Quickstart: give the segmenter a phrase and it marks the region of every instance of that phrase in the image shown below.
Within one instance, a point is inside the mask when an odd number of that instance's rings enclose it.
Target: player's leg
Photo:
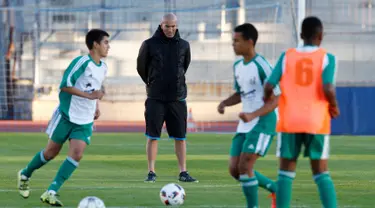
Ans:
[[[166,109],[166,113],[165,118],[166,126],[169,137],[175,139],[175,152],[178,162],[180,172],[184,172],[188,170],[186,170],[186,141],[187,115],[187,107],[185,101],[179,101],[175,102],[171,102],[167,104]]]
[[[17,176],[18,182],[17,186],[19,190],[19,194],[24,198],[28,198],[30,194],[30,190],[29,183],[32,173],[46,164],[56,156],[59,152],[62,146],[62,145],[55,142],[51,140],[49,140],[46,148],[35,154],[35,155],[25,168],[19,171],[18,170]]]
[[[173,138],[175,141],[175,151],[179,166],[180,173],[179,176],[179,181],[184,182],[199,182],[189,174],[186,167],[186,141],[187,119],[187,110],[186,101],[177,101],[168,103],[166,107],[166,111],[165,120],[168,133],[170,138]]]
[[[328,171],[329,144],[329,135],[308,135],[309,139],[305,141],[305,156],[310,157],[311,161],[311,166],[314,180],[318,187],[319,192],[321,201],[322,201],[323,207],[328,208],[332,208],[337,207],[337,201],[335,188],[332,180]]]
[[[60,167],[53,181],[50,185],[45,193],[41,196],[41,200],[51,205],[58,206],[62,206],[62,202],[57,198],[57,193],[65,182],[65,181],[69,179],[78,166],[80,161],[82,158],[85,149],[88,144],[90,144],[90,140],[92,133],[92,124],[84,125],[77,125],[71,123],[72,127],[71,133],[69,134],[70,142],[68,155]]]
[[[162,126],[163,126],[164,120],[165,104],[157,100],[147,99],[145,103],[145,112],[146,130],[145,134],[147,138],[146,151],[148,162],[148,174],[144,182],[155,182],[156,178],[155,169],[155,163],[157,155],[158,147],[158,140],[160,139]]]
[[[77,168],[82,157],[84,151],[87,145],[85,141],[80,139],[76,139],[72,138],[70,141],[70,145],[68,155],[60,167],[53,181],[50,185],[48,189],[48,191],[52,191],[56,194],[64,183],[65,181],[69,179],[72,174],[76,169]]]
[[[256,208],[259,206],[258,203],[258,181],[255,175],[253,168],[258,157],[260,157],[256,154],[246,153],[241,153],[238,170],[239,168],[239,180],[241,183],[242,189],[247,201],[247,207]]]
[[[57,110],[52,117],[51,121],[50,121],[46,132],[50,138],[45,149],[35,154],[35,155],[25,168],[19,171],[17,175],[18,179],[18,186],[20,195],[26,198],[30,195],[29,186],[29,179],[32,175],[34,171],[40,168],[46,164],[56,156],[57,156],[61,149],[63,144],[66,140],[68,136],[68,132],[70,131],[69,126],[67,126],[65,120],[61,118],[61,116]]]
[[[243,191],[245,196],[246,196],[248,207],[258,207],[258,185],[274,193],[276,190],[276,183],[260,173],[254,170],[254,166],[256,161],[260,156],[264,156],[267,152],[269,148],[272,141],[272,135],[261,133],[254,131],[252,131],[246,134],[246,138],[242,148],[242,153],[240,157],[239,167],[239,171],[240,175],[239,179],[242,185]]]
[[[240,157],[238,156],[231,156],[229,160],[229,172],[230,174],[234,179],[238,181],[239,179],[239,170],[238,166],[239,166]]]
[[[246,138],[246,134],[244,133],[238,133],[233,137],[232,142],[230,152],[229,171],[231,176],[236,180],[239,180],[240,173],[239,172],[239,166],[240,156],[242,151],[243,143],[244,143]]]
[[[296,175],[295,171],[296,169],[297,159],[300,153],[304,134],[298,134],[278,133],[277,150],[277,155],[280,159],[280,162],[278,176],[276,197],[277,208],[289,208],[290,206],[292,195],[292,184],[294,179]]]
[[[255,153],[262,157],[264,157],[267,153],[272,143],[273,137],[274,135],[263,133],[257,134],[259,133],[254,133],[254,138],[258,137],[258,142],[257,144]],[[259,172],[255,170],[254,169],[254,173],[258,181],[259,185],[259,187],[261,187],[271,193],[275,193],[276,191],[276,186],[277,188],[276,182],[263,175]]]
[[[258,186],[270,192],[269,198],[271,198],[271,208],[275,208],[276,206],[276,195],[277,185],[276,181],[272,180],[266,176],[255,170],[254,171],[255,177],[257,178],[258,182]],[[263,157],[267,154],[268,150],[271,145],[274,135],[266,134],[267,133],[262,133],[257,137],[259,138],[258,143],[258,147],[256,152],[259,156]],[[260,148],[259,144],[260,145],[262,146]]]

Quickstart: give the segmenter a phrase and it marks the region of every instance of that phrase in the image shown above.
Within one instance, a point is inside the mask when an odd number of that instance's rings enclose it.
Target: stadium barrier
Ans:
[[[375,113],[374,109],[375,103],[375,87],[337,87],[337,96],[341,113],[341,115],[336,119],[332,120],[332,134],[337,135],[375,135]]]

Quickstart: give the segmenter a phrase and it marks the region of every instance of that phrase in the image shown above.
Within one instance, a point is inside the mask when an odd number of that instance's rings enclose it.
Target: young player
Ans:
[[[49,137],[48,143],[45,149],[37,153],[28,164],[26,167],[18,172],[18,186],[20,195],[25,198],[29,197],[29,180],[33,172],[43,166],[58,155],[64,143],[69,140],[70,144],[68,156],[59,169],[55,178],[47,190],[41,197],[41,201],[54,206],[63,206],[62,202],[58,199],[56,194],[65,181],[69,178],[77,167],[85,149],[90,143],[90,138],[92,134],[93,121],[99,117],[100,113],[97,99],[101,100],[104,94],[101,90],[102,84],[107,72],[107,66],[101,59],[107,56],[109,48],[108,32],[96,29],[88,31],[86,38],[86,44],[89,50],[89,54],[84,56],[80,56],[74,59],[65,71],[60,85],[59,100],[59,105],[53,114],[46,131]]]
[[[337,208],[336,195],[334,185],[328,171],[329,138],[331,117],[334,118],[339,115],[339,110],[335,95],[335,89],[336,57],[319,47],[323,38],[323,26],[320,20],[316,17],[308,17],[303,20],[301,37],[304,41],[304,46],[299,48],[292,48],[283,53],[265,86],[265,99],[267,100],[271,96],[274,86],[280,83],[281,93],[279,104],[279,121],[277,126],[278,136],[278,150],[277,154],[280,159],[280,169],[278,175],[277,204],[277,208],[290,208],[292,185],[295,176],[296,163],[302,147],[305,145],[304,156],[310,158],[313,177],[318,187],[323,207],[328,208]]]
[[[258,36],[258,32],[252,24],[247,23],[238,26],[234,29],[233,44],[233,48],[236,55],[244,56],[242,60],[235,62],[234,66],[235,88],[236,92],[231,96],[219,104],[217,111],[223,115],[225,107],[232,106],[242,102],[243,106],[243,112],[239,114],[240,120],[237,129],[237,134],[234,136],[230,152],[230,163],[229,167],[230,173],[235,179],[240,181],[247,201],[247,207],[255,208],[258,207],[258,185],[272,193],[272,207],[275,208],[275,202],[276,183],[253,169],[257,159],[262,156],[265,156],[270,146],[272,139],[275,134],[277,117],[274,109],[277,107],[277,98],[279,92],[276,88],[274,99],[266,103],[263,102],[263,85],[270,74],[271,74],[272,68],[265,58],[255,52],[255,47]]]

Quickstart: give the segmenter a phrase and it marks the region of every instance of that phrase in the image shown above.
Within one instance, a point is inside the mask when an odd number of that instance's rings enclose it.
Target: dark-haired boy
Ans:
[[[286,208],[290,207],[292,195],[292,187],[293,181],[296,175],[296,163],[304,145],[304,156],[309,157],[314,180],[318,187],[320,197],[323,207],[328,208],[336,208],[337,204],[336,193],[332,179],[328,171],[329,145],[329,135],[331,131],[331,118],[336,118],[339,114],[339,110],[335,92],[336,57],[324,49],[320,47],[323,39],[323,24],[319,18],[312,16],[304,19],[301,26],[302,27],[301,38],[305,42],[302,47],[288,49],[286,52],[282,53],[276,66],[270,77],[266,82],[264,91],[265,99],[268,99],[274,90],[274,86],[280,85],[281,91],[279,106],[279,121],[277,125],[278,139],[277,155],[280,159],[280,163],[278,176],[277,205],[278,208]]]
[[[18,186],[20,195],[25,198],[29,197],[29,180],[33,172],[46,164],[58,155],[64,143],[69,140],[70,144],[69,149],[68,156],[59,169],[53,181],[45,192],[40,196],[41,201],[54,206],[63,206],[62,202],[57,198],[57,193],[62,185],[72,174],[77,167],[81,159],[86,146],[90,144],[90,138],[92,134],[93,121],[98,118],[100,114],[98,102],[105,95],[101,90],[103,81],[107,72],[107,66],[101,59],[107,56],[109,48],[109,34],[103,30],[93,29],[86,34],[86,44],[89,50],[89,54],[84,56],[80,56],[74,59],[65,71],[60,85],[59,100],[59,104],[54,112],[46,130],[49,140],[46,148],[36,154],[24,169],[20,170],[17,175],[18,179]]]
[[[233,42],[233,47],[235,54],[244,58],[234,63],[235,93],[219,104],[218,109],[219,113],[223,114],[225,107],[232,106],[242,102],[243,108],[242,112],[239,114],[240,120],[237,128],[237,132],[233,139],[230,154],[230,163],[229,167],[230,173],[235,179],[240,181],[247,201],[247,207],[254,208],[259,207],[258,202],[258,188],[259,186],[271,192],[272,202],[272,208],[275,208],[275,202],[276,183],[265,176],[254,170],[254,165],[259,157],[265,156],[271,144],[276,128],[277,116],[275,110],[277,106],[277,102],[279,91],[276,87],[274,92],[274,96],[272,100],[268,102],[263,102],[263,85],[272,71],[272,67],[264,57],[256,53],[255,47],[258,37],[258,32],[252,24],[247,23],[238,26],[234,29]]]

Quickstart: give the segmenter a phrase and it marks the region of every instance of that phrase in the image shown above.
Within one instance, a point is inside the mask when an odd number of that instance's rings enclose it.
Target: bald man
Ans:
[[[182,182],[198,182],[196,179],[190,176],[186,168],[186,141],[187,115],[186,96],[187,98],[187,89],[185,81],[185,74],[190,63],[191,56],[189,43],[181,38],[177,26],[177,17],[173,14],[166,14],[163,17],[160,25],[152,37],[143,42],[138,54],[137,63],[137,71],[146,86],[147,92],[147,98],[145,104],[145,114],[147,145],[146,149],[148,160],[148,174],[145,182],[156,182],[155,164],[158,147],[158,141],[160,138],[163,124],[165,121],[169,137],[175,140],[175,151],[178,161],[180,173],[178,179]]]

